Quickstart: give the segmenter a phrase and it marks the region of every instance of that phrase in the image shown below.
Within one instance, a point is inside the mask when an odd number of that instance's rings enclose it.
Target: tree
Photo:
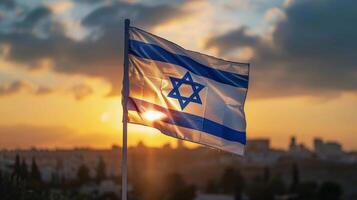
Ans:
[[[316,198],[316,196],[318,185],[317,183],[312,181],[307,181],[309,182],[303,182],[299,183],[296,189],[296,191],[299,197],[299,199],[308,200],[315,200]]]
[[[224,170],[221,180],[222,192],[225,193],[233,193],[236,179],[235,181],[235,172],[234,168],[230,167]]]
[[[15,165],[14,163],[12,177],[18,179],[20,178],[21,170],[20,157],[17,153],[15,159]]]
[[[279,175],[272,177],[268,183],[264,183],[264,182],[260,180],[256,180],[252,183],[248,185],[247,190],[246,190],[249,196],[249,199],[254,200],[274,200],[274,196],[277,195],[281,195],[286,193],[286,188],[285,184],[280,175]]]
[[[219,185],[216,181],[211,179],[210,181],[209,179],[205,187],[205,192],[208,193],[218,193],[219,191]]]
[[[245,183],[244,177],[241,174],[239,170],[235,170],[234,168],[230,167],[228,169],[227,167],[223,173],[221,180],[222,192],[224,193],[233,194],[235,195],[235,199],[241,199],[241,194],[243,190]]]
[[[269,182],[267,190],[272,194],[272,196],[278,195],[282,195],[282,194],[286,193],[287,190],[284,182],[280,176],[275,176],[277,177],[271,178],[273,179]]]
[[[235,174],[235,178],[236,180],[234,188],[235,191],[234,192],[235,200],[240,200],[242,198],[242,194],[245,184],[245,180],[240,171],[238,169]]]
[[[318,191],[318,199],[323,200],[339,200],[343,192],[341,187],[338,183],[332,182],[324,182],[320,187]]]
[[[37,165],[35,158],[33,156],[32,161],[31,169],[30,176],[30,177],[32,181],[39,181],[39,183],[42,179],[41,178],[41,174]]]
[[[89,169],[86,165],[82,164],[79,168],[77,172],[77,176],[79,183],[83,184],[84,183],[88,182],[90,180]]]
[[[195,197],[195,192],[196,188],[192,185],[188,185],[184,180],[180,174],[175,173],[169,175],[166,180],[164,191],[164,198],[162,199],[169,200],[193,200]]]
[[[0,170],[0,187],[1,189],[1,184],[3,177],[3,173],[1,169]]]
[[[269,182],[270,178],[270,168],[267,166],[265,166],[264,169],[263,179],[264,183],[268,184],[267,183]]]
[[[24,180],[26,180],[28,177],[28,168],[26,163],[25,160],[22,160],[22,162],[20,166],[20,177]]]
[[[106,177],[106,166],[105,162],[102,157],[100,157],[99,162],[96,169],[96,178],[97,182],[99,182],[105,179]]]
[[[292,181],[290,189],[293,193],[296,189],[297,185],[298,185],[300,180],[300,176],[298,167],[296,163],[293,163],[291,172],[292,174]]]
[[[248,195],[250,200],[269,200],[271,199],[269,195],[271,194],[267,194],[267,186],[263,182],[255,180],[255,181],[248,185],[246,191]]]

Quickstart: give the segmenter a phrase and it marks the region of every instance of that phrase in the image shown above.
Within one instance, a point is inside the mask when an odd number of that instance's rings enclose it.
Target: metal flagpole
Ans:
[[[129,67],[128,58],[129,36],[129,31],[130,21],[129,19],[125,19],[124,44],[124,66],[123,83],[122,96],[123,118],[123,132],[122,153],[121,171],[122,177],[122,200],[127,200],[127,146],[127,120],[128,114],[127,105],[129,93]]]

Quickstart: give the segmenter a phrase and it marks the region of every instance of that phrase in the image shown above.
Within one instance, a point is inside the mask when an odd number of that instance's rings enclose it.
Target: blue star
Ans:
[[[190,102],[201,104],[202,104],[202,102],[200,98],[199,93],[204,87],[204,85],[194,82],[189,72],[188,72],[181,78],[169,77],[173,87],[173,89],[169,92],[168,97],[174,98],[177,99],[180,105],[182,111]],[[182,85],[190,85],[192,89],[192,93],[189,97],[183,96],[181,95],[179,90]]]

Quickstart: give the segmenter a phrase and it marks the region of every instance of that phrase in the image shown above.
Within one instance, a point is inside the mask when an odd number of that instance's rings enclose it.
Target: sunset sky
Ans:
[[[273,147],[286,148],[292,135],[296,136],[298,141],[311,146],[312,139],[317,136],[327,140],[335,140],[341,142],[346,150],[357,150],[357,41],[356,12],[357,2],[352,0],[234,0],[230,1],[200,0],[105,0],[101,1],[89,0],[50,0],[46,1],[34,0],[0,0],[0,148],[57,147],[87,146],[96,147],[109,147],[113,144],[121,144],[121,92],[123,48],[123,24],[125,18],[131,18],[131,24],[172,41],[188,49],[230,60],[251,63],[251,76],[246,107],[248,138],[271,138]],[[129,145],[136,145],[141,139],[146,145],[160,146],[167,142],[177,141],[161,134],[157,130],[136,125],[129,125]]]

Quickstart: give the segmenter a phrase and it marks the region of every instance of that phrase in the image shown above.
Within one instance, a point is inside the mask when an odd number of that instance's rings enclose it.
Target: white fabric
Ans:
[[[245,133],[246,129],[246,123],[244,111],[244,104],[247,92],[247,88],[238,87],[231,85],[222,83],[214,80],[191,72],[184,67],[169,63],[136,56],[129,54],[129,63],[130,97],[134,100],[131,102],[137,110],[129,110],[129,122],[157,128],[164,134],[189,141],[205,145],[240,155],[244,153],[244,143],[223,138],[214,133],[208,133],[204,123],[200,124],[198,128],[190,128],[182,126],[160,119],[153,121],[145,118],[144,114],[149,111],[155,110],[155,105],[165,109],[169,112],[181,113],[211,121],[215,124],[226,127],[232,130]],[[211,68],[242,75],[248,75],[249,71],[249,64],[232,62],[227,61],[187,50],[173,43],[136,28],[130,27],[130,39],[150,44],[154,44],[159,46],[174,54],[187,56],[200,63]],[[174,87],[169,77],[180,79],[184,77],[186,73],[190,74],[194,82],[205,86],[198,93],[202,103],[189,102],[183,109],[178,100],[169,96]],[[193,90],[190,85],[184,84],[179,87],[180,95],[190,96]],[[151,106],[146,106],[148,102]]]

